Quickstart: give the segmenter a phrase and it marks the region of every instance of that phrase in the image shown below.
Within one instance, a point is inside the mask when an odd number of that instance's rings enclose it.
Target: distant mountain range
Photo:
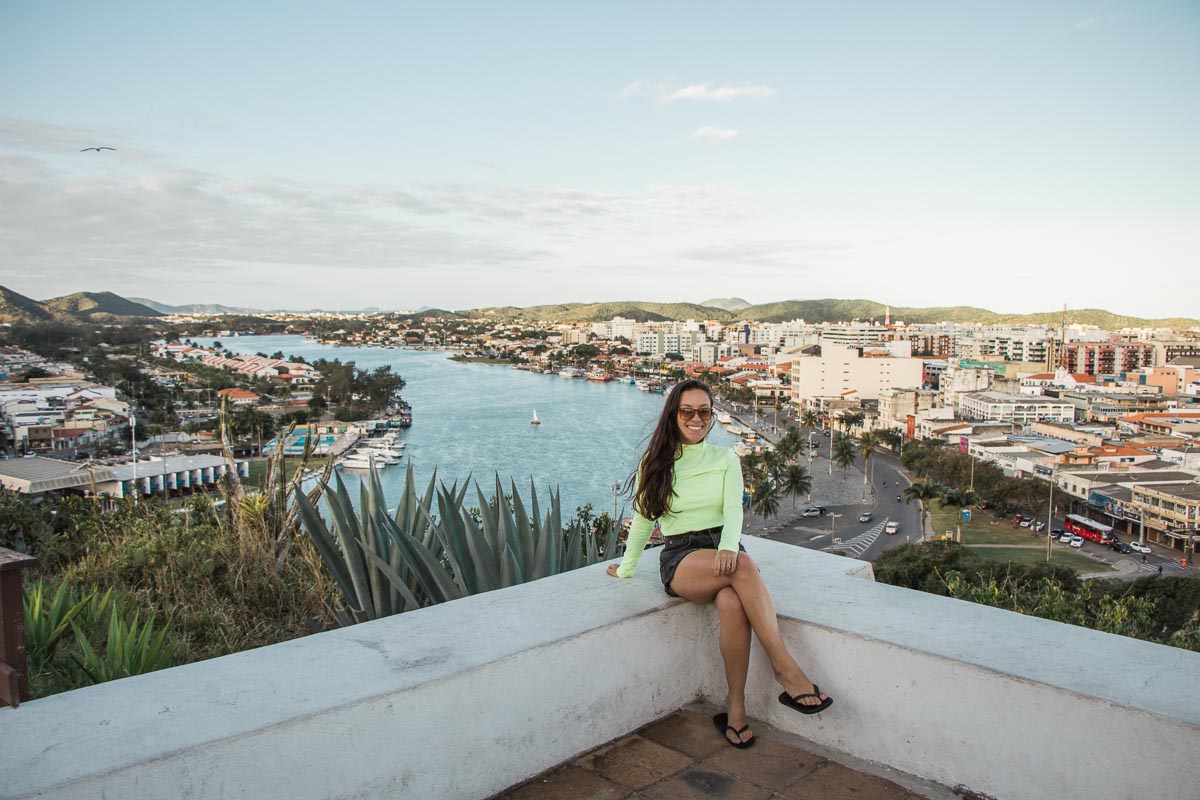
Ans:
[[[701,304],[628,301],[587,304],[580,303],[526,307],[491,307],[451,312],[423,307],[415,312],[394,312],[401,316],[484,317],[497,320],[521,319],[548,322],[599,322],[618,316],[639,321],[716,320],[726,324],[744,321],[779,322],[800,319],[813,323],[859,320],[883,322],[889,310],[884,304],[864,299],[842,300],[834,299],[792,300],[753,305],[739,298],[714,298]],[[169,314],[226,314],[259,315],[272,312],[249,308],[209,304],[171,306],[143,298],[126,299],[109,292],[81,292],[40,302],[0,286],[0,322],[111,321],[126,318],[154,318]],[[1003,314],[967,306],[923,308],[890,307],[890,319],[910,323],[956,322],[960,323],[1058,326],[1062,316],[1058,311],[1029,314]],[[1120,315],[1100,309],[1067,310],[1066,323],[1092,325],[1111,330],[1129,327],[1189,328],[1200,325],[1200,320],[1187,318],[1147,319]],[[382,313],[376,307],[342,313]]]
[[[709,301],[705,304],[657,303],[634,301],[536,306],[521,309],[512,307],[481,308],[458,312],[460,316],[485,316],[500,319],[521,317],[528,320],[574,322],[600,322],[616,316],[643,321],[707,319],[728,323],[743,321],[781,322],[799,319],[812,323],[874,320],[881,323],[886,319],[890,308],[878,302],[860,299],[846,300],[832,299],[792,300],[727,309],[711,303],[717,302],[732,305],[746,302],[736,299]],[[932,324],[942,322],[1058,326],[1062,318],[1061,311],[1026,314],[1003,314],[968,306],[919,308],[891,306],[890,313],[891,322]],[[1120,315],[1100,309],[1073,309],[1066,312],[1066,323],[1092,325],[1109,330],[1131,327],[1187,328],[1200,325],[1200,320],[1188,318],[1147,319]]]
[[[80,292],[39,302],[4,287],[0,286],[0,322],[21,322],[25,323],[59,321],[81,322],[86,321],[107,321],[123,318],[152,318],[162,316],[159,311],[108,292]]]
[[[140,298],[128,298],[134,302],[150,308],[164,315],[181,314],[213,315],[228,314],[246,314],[251,315],[265,313],[261,310],[252,308],[227,306],[219,304],[190,304],[178,306],[167,305],[150,299]]]
[[[704,306],[719,308],[732,312],[736,312],[746,308],[752,307],[752,304],[740,298],[713,298],[700,304]]]

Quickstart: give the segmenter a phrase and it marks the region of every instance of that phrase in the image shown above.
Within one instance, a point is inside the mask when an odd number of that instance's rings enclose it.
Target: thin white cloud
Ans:
[[[766,85],[725,85],[693,84],[681,88],[660,96],[659,102],[664,104],[685,100],[692,100],[726,102],[745,99],[766,100],[772,98],[776,93],[774,89]]]
[[[0,264],[0,285],[21,281],[22,290],[41,297],[62,294],[101,281],[109,291],[140,292],[146,283],[167,288],[185,280],[216,287],[271,286],[278,287],[278,299],[255,288],[257,306],[279,305],[287,297],[307,297],[339,270],[358,270],[394,285],[434,286],[447,275],[468,283],[488,271],[520,273],[555,264],[575,270],[582,253],[593,259],[610,242],[631,241],[638,252],[664,229],[684,236],[743,218],[749,203],[720,186],[650,185],[639,191],[621,193],[557,186],[518,186],[481,182],[416,182],[404,184],[309,182],[271,176],[240,178],[153,161],[125,162],[120,169],[89,168],[96,159],[79,159],[74,143],[83,136],[72,128],[9,124],[0,129],[22,152],[0,152]],[[432,278],[430,270],[446,270],[442,278]]]
[[[618,94],[619,99],[626,99],[646,91],[648,87],[647,82],[640,80],[636,80],[624,87]]]
[[[621,89],[617,97],[622,100],[644,95],[654,96],[659,104],[666,104],[682,101],[695,101],[728,102],[740,100],[767,100],[775,96],[776,92],[772,87],[764,84],[747,84],[743,85],[723,84],[718,85],[702,84],[692,84],[681,87],[668,82],[654,82],[643,80],[635,80]]]
[[[691,134],[689,138],[696,139],[720,141],[730,140],[737,137],[740,132],[735,129],[727,129],[714,126],[702,126]]]
[[[1080,19],[1073,24],[1076,29],[1084,29],[1122,22],[1132,19],[1133,15],[1129,13],[1122,12],[1104,17],[1088,17]]]

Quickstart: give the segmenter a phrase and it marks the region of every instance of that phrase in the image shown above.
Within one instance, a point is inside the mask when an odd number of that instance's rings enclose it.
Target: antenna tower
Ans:
[[[1059,366],[1066,371],[1068,362],[1067,356],[1065,336],[1065,326],[1067,306],[1064,302],[1060,319],[1060,337]]]

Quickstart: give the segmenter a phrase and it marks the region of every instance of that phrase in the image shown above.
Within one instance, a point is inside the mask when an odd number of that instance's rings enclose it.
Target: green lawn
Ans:
[[[1009,562],[1025,565],[1045,562],[1046,551],[1044,545],[1026,548],[1018,547],[972,547],[971,552],[985,559],[1004,563]],[[1052,550],[1050,563],[1067,567],[1081,573],[1091,573],[1112,571],[1112,567],[1103,562],[1094,560],[1075,552],[1065,552],[1061,546],[1055,546]]]
[[[249,476],[246,482],[250,485],[261,488],[266,475],[267,459],[252,460],[249,464]],[[286,472],[289,478],[293,475],[303,462],[298,458],[285,458],[285,465]],[[325,458],[309,458],[306,469],[316,469],[323,468],[326,460]]]
[[[1027,529],[1012,527],[1011,521],[998,519],[987,512],[975,510],[971,522],[962,525],[963,543],[970,545],[983,544],[1044,545],[1045,541],[1042,535],[1035,536]],[[955,531],[955,521],[960,513],[960,509],[952,507],[930,509],[930,522],[935,536],[940,537],[947,531]]]

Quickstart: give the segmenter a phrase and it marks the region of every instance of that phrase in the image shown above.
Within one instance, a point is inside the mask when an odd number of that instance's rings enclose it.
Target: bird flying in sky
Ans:
[[[95,151],[99,152],[104,150],[115,151],[116,149],[111,147],[103,146],[98,147],[92,147],[84,148],[79,152]]]

